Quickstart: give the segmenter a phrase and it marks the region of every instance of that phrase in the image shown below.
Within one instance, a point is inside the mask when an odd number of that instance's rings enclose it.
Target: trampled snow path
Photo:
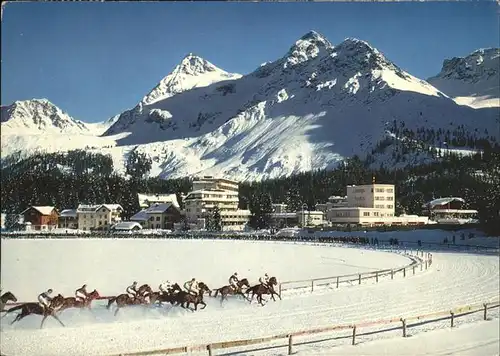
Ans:
[[[261,307],[233,299],[221,308],[215,300],[208,298],[208,309],[195,313],[174,309],[144,311],[138,307],[125,310],[115,320],[110,312],[97,306],[92,314],[84,311],[68,310],[60,317],[68,326],[63,329],[52,319],[43,330],[37,330],[40,317],[26,318],[14,328],[2,323],[1,352],[10,355],[99,355],[173,347],[267,336],[317,327],[421,314],[468,304],[497,300],[500,289],[498,256],[451,253],[434,253],[433,266],[425,272],[405,278],[398,276],[393,280],[383,279],[377,284],[371,283],[309,293],[285,292],[281,301]],[[91,280],[109,280],[122,286],[130,279],[130,267],[142,265],[146,268],[141,272],[156,280],[161,274],[151,268],[174,260],[179,266],[186,261],[192,262],[198,274],[203,270],[203,278],[213,288],[225,283],[225,275],[237,270],[249,276],[258,275],[267,268],[283,280],[308,278],[370,270],[374,268],[399,267],[407,259],[401,256],[381,252],[333,247],[303,246],[290,244],[212,241],[186,241],[184,251],[173,241],[148,241],[151,255],[144,256],[146,240],[100,240],[16,241],[2,240],[2,266],[10,266],[9,273],[2,267],[3,289],[14,289],[37,282],[23,283],[15,280],[14,274],[36,279],[27,272],[30,265],[37,264],[41,256],[53,255],[56,260],[41,267],[41,281],[50,278],[80,283],[83,268]],[[360,266],[356,271],[342,269],[335,265],[335,271],[324,275],[323,271],[332,270],[332,258],[345,260],[346,264]],[[16,266],[15,260],[32,248],[40,252]],[[99,251],[84,250],[92,242],[99,244]],[[112,279],[120,273],[120,267],[126,271],[118,284]],[[92,260],[105,261],[115,267],[104,268]],[[168,275],[173,279],[183,281],[175,277],[183,268],[179,268]],[[253,259],[252,272],[243,271],[242,265],[249,266]],[[52,244],[63,243],[64,254]],[[82,264],[80,254],[86,257],[88,264]],[[115,254],[108,254],[113,243]],[[68,266],[67,261],[71,256],[74,262]],[[29,288],[24,286],[23,293],[27,293]],[[97,283],[88,281],[92,288]]]

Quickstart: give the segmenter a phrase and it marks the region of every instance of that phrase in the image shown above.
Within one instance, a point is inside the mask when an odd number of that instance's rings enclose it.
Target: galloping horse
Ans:
[[[95,290],[90,293],[89,294],[87,298],[83,301],[78,300],[74,297],[72,297],[64,298],[63,303],[59,309],[58,310],[59,312],[69,308],[86,308],[90,310],[92,301],[100,297],[99,293]]]
[[[14,294],[9,291],[5,293],[0,297],[0,312],[6,312],[8,311],[4,309],[6,305],[9,301],[16,302],[17,302],[17,298],[14,295]]]
[[[146,292],[148,294],[152,293],[152,288],[147,284],[143,284],[143,285],[139,287],[137,291],[137,295],[146,296]]]
[[[161,306],[163,302],[169,302],[173,304],[175,300],[174,298],[177,293],[176,294],[176,290],[178,292],[182,291],[181,287],[176,283],[175,284],[171,286],[171,287],[167,293],[163,293],[159,291],[157,292],[153,292],[148,295],[150,300],[150,304],[153,304],[157,302],[158,302]]]
[[[246,298],[245,294],[241,291],[242,287],[250,288],[249,281],[245,278],[237,282],[237,290],[235,291],[232,286],[228,285],[222,287],[214,290],[215,292],[214,297],[218,297],[217,296],[219,292],[221,295],[221,306],[225,298],[227,301],[227,295],[240,295],[244,297],[246,300]]]
[[[196,311],[198,304],[203,304],[203,310],[206,306],[203,299],[204,292],[211,292],[207,285],[200,281],[199,286],[199,292],[196,296],[189,293],[185,291],[181,291],[175,294],[174,299],[176,303],[181,305],[182,308],[188,309],[192,311]],[[194,310],[188,307],[192,302],[196,308]]]
[[[11,323],[11,325],[29,315],[33,314],[42,315],[43,317],[40,328],[42,328],[46,318],[49,316],[51,316],[57,320],[63,327],[65,326],[61,321],[55,314],[58,309],[62,304],[65,298],[60,294],[55,297],[51,301],[48,308],[44,308],[43,306],[36,302],[26,303],[20,305],[12,308],[8,310],[6,315],[18,310],[21,310],[21,313],[17,315],[15,319]]]
[[[252,295],[250,299],[249,298],[250,304],[255,296],[253,295],[257,295],[257,300],[263,307],[262,299],[263,301],[262,295],[265,294],[270,294],[274,302],[275,300],[274,295],[277,295],[280,299],[281,301],[281,298],[278,293],[277,294],[274,290],[274,286],[277,285],[277,280],[275,277],[271,277],[268,282],[267,286],[261,284],[248,288],[244,293],[248,295],[252,291]]]
[[[147,303],[144,296],[140,295],[138,295],[134,298],[131,297],[127,294],[121,294],[117,296],[110,298],[108,302],[107,309],[110,309],[111,305],[115,302],[116,302],[117,308],[114,314],[116,316],[121,307],[133,305],[147,304]]]

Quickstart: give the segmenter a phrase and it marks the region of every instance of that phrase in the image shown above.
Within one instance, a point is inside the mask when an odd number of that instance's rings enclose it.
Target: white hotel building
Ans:
[[[354,186],[356,185],[347,186],[347,200],[340,201],[338,204],[328,204],[328,208],[326,212],[327,220],[335,224],[378,225],[407,225],[426,224],[429,218],[413,215],[409,215],[395,216],[395,186],[391,184],[374,184]]]
[[[195,224],[197,228],[202,229],[206,228],[206,219],[207,215],[212,213],[214,208],[218,207],[221,217],[222,231],[240,231],[244,229],[249,220],[251,214],[249,210],[242,210],[238,209],[239,200],[238,195],[238,182],[232,180],[221,178],[214,178],[210,176],[206,176],[201,179],[193,181],[193,191],[189,192],[184,199],[185,208],[184,213],[189,224]]]

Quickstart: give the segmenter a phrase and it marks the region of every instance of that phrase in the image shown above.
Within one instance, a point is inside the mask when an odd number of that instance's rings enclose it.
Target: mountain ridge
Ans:
[[[86,140],[86,147],[111,154],[118,170],[122,172],[126,156],[133,150],[145,153],[153,159],[152,176],[175,177],[204,174],[221,175],[243,180],[257,180],[287,175],[313,169],[332,168],[346,157],[366,154],[375,143],[384,137],[390,122],[403,120],[409,129],[425,127],[447,129],[462,125],[469,130],[495,130],[496,111],[487,108],[479,110],[459,105],[447,95],[427,82],[406,72],[365,41],[349,38],[334,46],[323,36],[315,31],[310,31],[297,40],[282,57],[262,65],[246,75],[228,73],[202,58],[190,53],[133,108],[113,117],[110,126],[102,136]],[[64,150],[67,141],[45,143],[38,137],[30,140],[19,137],[10,147],[2,142],[2,153],[12,151],[22,143],[27,147],[42,146],[52,150]]]

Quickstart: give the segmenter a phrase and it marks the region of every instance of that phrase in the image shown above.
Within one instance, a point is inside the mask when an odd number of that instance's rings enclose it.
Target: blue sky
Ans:
[[[412,74],[424,79],[440,71],[443,59],[465,55],[479,48],[499,46],[498,19],[497,5],[493,2],[482,1],[462,3],[450,2],[428,3],[322,3],[164,2],[90,2],[7,3],[4,11],[1,32],[1,104],[6,105],[14,101],[35,98],[46,98],[77,119],[89,122],[101,121],[132,107],[178,64],[187,53],[192,52],[210,61],[223,70],[245,74],[252,71],[262,63],[280,58],[295,41],[309,30],[317,30],[335,44],[350,36],[366,40],[398,65]]]

